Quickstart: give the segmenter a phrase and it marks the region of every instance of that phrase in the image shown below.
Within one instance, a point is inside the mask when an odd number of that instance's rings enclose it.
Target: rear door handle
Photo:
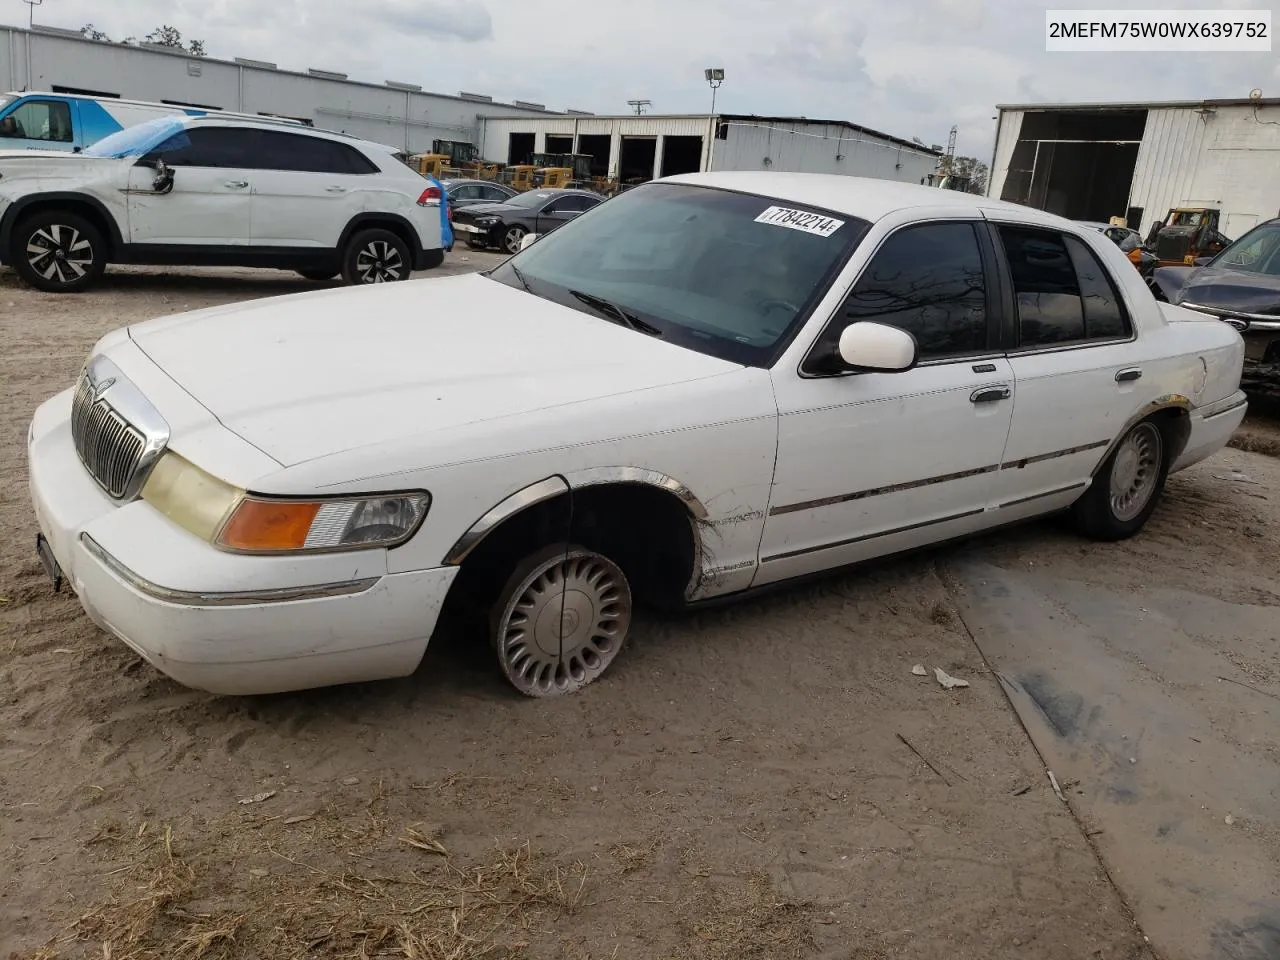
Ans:
[[[346,188],[342,186],[334,185],[326,188],[327,192],[336,193],[341,193],[346,192]]]
[[[1136,381],[1142,377],[1142,370],[1138,367],[1122,369],[1115,374],[1115,382],[1122,383]]]
[[[249,185],[247,181],[226,181],[225,186],[232,189],[242,189],[248,187]]]
[[[970,397],[972,403],[985,403],[1005,400],[1011,398],[1011,388],[1006,385],[993,385],[975,390]]]

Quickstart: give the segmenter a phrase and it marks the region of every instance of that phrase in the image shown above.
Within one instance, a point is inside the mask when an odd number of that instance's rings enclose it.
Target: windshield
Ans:
[[[653,183],[619,194],[533,244],[489,274],[494,279],[605,319],[619,312],[589,301],[602,299],[641,320],[650,333],[698,351],[746,365],[767,366],[773,362],[869,226],[866,221],[758,196],[690,185]]]
[[[126,128],[99,140],[83,151],[84,155],[93,157],[120,158],[135,156],[143,156],[165,140],[184,129],[184,119],[174,116],[156,118],[137,125]]]
[[[533,208],[540,207],[556,195],[549,191],[539,191],[535,190],[523,193],[502,202],[515,206]]]
[[[1259,225],[1222,251],[1209,265],[1268,276],[1280,276],[1280,222],[1272,222]]]

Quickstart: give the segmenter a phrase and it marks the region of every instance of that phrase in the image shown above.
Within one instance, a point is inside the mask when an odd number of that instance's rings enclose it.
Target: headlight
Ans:
[[[498,222],[496,217],[480,217],[476,219],[477,225],[484,226],[491,226]]]
[[[424,520],[431,500],[426,492],[415,492],[309,500],[251,495],[215,477],[171,451],[157,463],[142,490],[142,498],[186,530],[226,550],[250,553],[281,553],[316,552],[396,546],[408,540]]]
[[[425,516],[429,505],[429,496],[424,492],[319,500],[302,500],[244,496],[218,533],[215,545],[234,551],[285,553],[385,547],[392,547],[404,542],[415,532]]]

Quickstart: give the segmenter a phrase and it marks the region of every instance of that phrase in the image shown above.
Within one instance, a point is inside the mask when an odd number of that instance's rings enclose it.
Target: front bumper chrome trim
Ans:
[[[166,603],[188,606],[231,606],[268,604],[337,597],[363,593],[378,583],[381,578],[375,577],[333,583],[252,591],[224,592],[207,592],[178,590],[159,585],[140,576],[118,560],[86,533],[80,533],[80,539],[88,552],[107,567],[110,571],[140,593]]]

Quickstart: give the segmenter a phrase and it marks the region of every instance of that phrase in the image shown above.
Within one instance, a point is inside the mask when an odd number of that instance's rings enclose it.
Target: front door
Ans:
[[[775,478],[762,542],[757,586],[965,534],[985,525],[1014,407],[1014,378],[999,348],[998,300],[986,281],[994,253],[985,234],[967,220],[908,225],[887,236],[864,270],[811,355],[821,357],[848,323],[871,319],[906,329],[917,338],[920,362],[913,370],[897,373],[828,373],[806,361],[799,369],[774,368],[773,377],[780,417]]]
[[[548,233],[584,212],[591,206],[598,202],[591,197],[579,194],[570,194],[558,197],[542,208],[537,215],[535,232],[539,234]]]
[[[250,242],[252,185],[256,174],[252,152],[252,129],[196,128],[178,133],[140,161],[129,173],[129,241],[133,244],[244,246]],[[172,191],[159,193],[152,187],[156,176],[155,160],[162,158],[174,173]]]

